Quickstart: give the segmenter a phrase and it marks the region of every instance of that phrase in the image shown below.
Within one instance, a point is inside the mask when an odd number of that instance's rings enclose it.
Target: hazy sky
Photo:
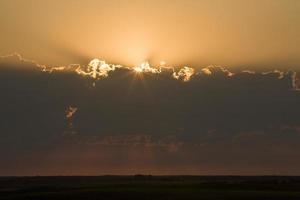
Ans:
[[[0,23],[1,27],[0,48],[1,55],[17,51],[27,58],[33,59],[45,64],[64,64],[77,63],[86,64],[91,58],[101,58],[116,63],[127,65],[135,65],[145,60],[150,60],[153,64],[163,60],[170,64],[181,65],[187,64],[195,66],[204,66],[212,64],[230,67],[257,68],[300,68],[300,0],[253,0],[249,1],[241,0],[147,0],[52,0],[0,0]]]

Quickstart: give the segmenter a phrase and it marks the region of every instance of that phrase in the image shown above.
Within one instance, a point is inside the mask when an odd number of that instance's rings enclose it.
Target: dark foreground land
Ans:
[[[42,200],[47,199],[75,200],[79,199],[92,200],[128,199],[132,200],[165,199],[174,200],[178,199],[187,200],[191,199],[216,200],[230,199],[234,200],[238,199],[245,200],[300,200],[300,177],[258,177],[214,176],[139,176],[110,176],[88,177],[65,177],[61,176],[55,177],[0,177],[0,199],[15,199]]]

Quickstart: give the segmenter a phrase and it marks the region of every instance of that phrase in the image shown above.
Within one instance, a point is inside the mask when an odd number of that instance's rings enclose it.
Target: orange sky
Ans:
[[[0,0],[0,91],[5,91],[0,99],[0,176],[17,175],[88,175],[111,174],[197,174],[300,175],[300,0]]]
[[[181,65],[204,66],[212,64],[230,67],[255,68],[300,68],[300,11],[300,0],[254,0],[250,1],[238,0],[212,0],[208,1],[200,0],[108,0],[63,0],[40,1],[36,0],[0,0],[0,23],[1,27],[0,48],[0,55],[16,52],[21,53],[23,57],[36,60],[41,63],[58,65],[63,64],[77,63],[86,64],[91,58],[100,58],[115,63],[126,65],[135,65],[147,59],[154,64],[162,60],[173,65]]]

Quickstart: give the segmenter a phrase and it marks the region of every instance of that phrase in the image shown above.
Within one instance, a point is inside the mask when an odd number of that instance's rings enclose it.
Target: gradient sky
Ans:
[[[300,2],[296,0],[253,0],[249,1],[239,0],[148,0],[89,0],[85,1],[77,0],[43,0],[1,0],[0,5],[1,44],[0,55],[17,52],[28,58],[39,61],[40,63],[57,65],[75,63],[85,64],[93,58],[100,58],[115,63],[126,65],[135,65],[147,60],[155,64],[162,60],[173,65],[192,65],[197,68],[209,65],[219,65],[229,67],[280,69],[300,67],[300,13]]]
[[[0,176],[17,175],[91,175],[114,174],[143,174],[252,175],[300,175],[300,83],[299,79],[300,65],[300,0],[206,0],[138,0],[43,0],[0,0],[0,94]]]

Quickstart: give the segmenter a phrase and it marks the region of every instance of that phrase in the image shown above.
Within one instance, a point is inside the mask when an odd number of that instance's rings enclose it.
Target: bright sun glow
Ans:
[[[185,81],[189,81],[191,77],[195,74],[195,69],[188,67],[182,67],[177,70],[173,67],[166,66],[166,62],[161,60],[159,66],[155,67],[151,66],[148,62],[144,62],[139,65],[135,67],[125,67],[121,65],[110,64],[105,62],[104,60],[96,59],[91,60],[87,66],[83,66],[74,64],[67,66],[54,67],[42,65],[37,64],[35,61],[24,59],[18,54],[7,55],[10,56],[17,56],[17,58],[25,62],[33,63],[34,64],[41,68],[42,71],[51,73],[54,71],[62,71],[66,70],[74,71],[80,75],[89,77],[97,80],[103,78],[108,77],[111,72],[121,68],[125,68],[128,70],[132,70],[137,73],[150,73],[157,74],[161,73],[165,70],[172,70],[172,76],[173,78]],[[208,68],[205,68],[201,71],[207,75],[209,75],[212,73]],[[1,57],[7,57],[6,55]]]
[[[139,73],[143,72],[143,69],[140,67],[135,67],[134,70],[135,72]]]
[[[148,62],[144,62],[142,63],[138,66],[133,68],[135,72],[139,73],[144,72],[156,73],[160,73],[161,71],[159,69],[151,67],[149,63]]]

